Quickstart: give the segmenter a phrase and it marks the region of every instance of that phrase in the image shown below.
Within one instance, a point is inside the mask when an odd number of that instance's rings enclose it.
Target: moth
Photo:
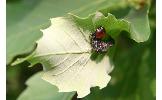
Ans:
[[[110,38],[112,37],[107,34],[106,33],[105,28],[101,26],[102,27],[98,27],[95,31],[96,32],[92,33],[91,38],[91,42],[92,50],[98,53],[106,52],[109,48],[113,46],[115,42],[114,43],[114,39]]]

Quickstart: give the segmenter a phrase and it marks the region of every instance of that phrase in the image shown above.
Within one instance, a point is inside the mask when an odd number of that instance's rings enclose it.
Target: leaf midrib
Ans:
[[[45,54],[33,56],[36,57],[48,56],[55,55],[59,55],[72,54],[78,54],[89,53],[90,55],[91,51],[81,51],[77,52],[66,52],[54,53]]]

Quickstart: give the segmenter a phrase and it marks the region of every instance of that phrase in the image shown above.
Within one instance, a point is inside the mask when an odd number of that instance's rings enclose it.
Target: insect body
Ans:
[[[102,52],[106,52],[107,51],[109,47],[113,46],[114,42],[114,41],[110,36],[109,37],[107,33],[106,35],[106,32],[104,28],[105,27],[101,27],[97,28],[95,32],[92,34],[91,41],[92,50],[93,50],[100,53]],[[107,39],[105,42],[104,39]]]

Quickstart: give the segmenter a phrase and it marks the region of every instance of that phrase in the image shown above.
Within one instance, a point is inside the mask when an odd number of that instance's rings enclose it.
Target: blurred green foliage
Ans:
[[[50,84],[42,79],[41,77],[43,73],[44,72],[39,72],[37,73],[27,80],[26,84],[29,86],[22,92],[22,93],[18,98],[18,100],[72,100],[70,99],[74,96],[75,92],[71,93],[73,92],[62,93],[56,91],[58,91],[58,88],[55,86],[51,84]]]
[[[82,100],[156,100],[156,94],[155,92],[156,88],[156,28],[155,24],[156,16],[156,7],[155,2],[156,1],[152,0],[151,7],[149,15],[151,30],[151,35],[148,41],[143,43],[136,43],[132,40],[128,39],[124,34],[124,31],[120,36],[117,43],[118,43],[113,60],[115,65],[115,68],[111,74],[112,78],[111,82],[110,82],[106,88],[100,90],[96,87],[91,89],[91,93]],[[80,16],[84,16],[94,11],[90,8],[96,4],[92,1],[88,0],[84,2],[79,1],[78,5],[72,4],[67,0],[62,5],[62,7],[54,6],[61,2],[55,0],[52,2],[58,2],[50,6],[46,3],[42,3],[46,0],[7,0],[7,38],[11,38],[7,40],[7,63],[11,62],[12,58],[18,54],[32,52],[33,48],[35,40],[39,39],[41,35],[37,30],[45,26],[40,26],[39,25],[47,21],[48,18],[60,16],[66,15],[65,14],[73,9],[74,11],[71,12],[78,12],[77,15],[82,11],[78,10],[74,10],[80,7],[84,10],[87,9],[91,9],[86,12],[81,14]],[[15,100],[26,87],[25,82],[30,76],[37,72],[43,70],[40,64],[35,65],[35,67],[27,68],[29,64],[26,62],[23,63],[16,66],[7,66],[7,100]],[[54,13],[46,13],[47,11],[52,9]],[[88,7],[84,5],[90,2],[93,2]],[[38,26],[34,28],[34,31],[29,28],[34,26]],[[14,33],[19,33],[15,38]],[[21,32],[26,32],[22,36]],[[22,40],[26,44],[21,44]],[[18,47],[14,46],[18,43]],[[9,41],[10,39],[15,41]],[[113,1],[116,3],[116,0]],[[38,35],[31,35],[36,34]],[[35,16],[32,15],[35,14]],[[98,8],[94,9],[95,10]]]

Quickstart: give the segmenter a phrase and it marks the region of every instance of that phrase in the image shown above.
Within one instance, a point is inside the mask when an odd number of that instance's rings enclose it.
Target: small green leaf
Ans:
[[[137,10],[132,8],[128,15],[123,19],[128,20],[126,21],[130,22],[130,37],[137,42],[142,42],[147,41],[150,35],[150,28],[149,23],[148,12],[148,8],[149,7],[145,6],[142,8]]]
[[[26,83],[27,87],[20,95],[18,98],[18,100],[71,100],[75,93],[76,92],[66,93],[62,93],[58,92],[58,91],[57,87],[56,87],[41,79],[41,77],[43,73],[42,72],[38,72],[40,73],[37,73],[29,79],[28,79]]]
[[[125,21],[127,20],[119,19],[115,19],[117,18],[113,15],[109,13],[108,13],[107,17],[103,16],[102,13],[98,12],[98,14],[97,12],[95,16],[92,20],[95,28],[96,30],[99,26],[103,26],[105,29],[107,33],[108,34],[112,36],[113,38],[117,38],[115,37],[119,36],[120,32],[123,31],[128,31],[129,33],[129,22]]]

